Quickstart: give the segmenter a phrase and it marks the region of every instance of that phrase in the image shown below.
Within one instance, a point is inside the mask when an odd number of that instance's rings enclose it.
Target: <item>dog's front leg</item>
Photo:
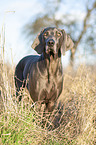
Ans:
[[[48,101],[50,102],[46,103],[46,108],[45,112],[52,112],[55,106],[55,105],[54,101]]]

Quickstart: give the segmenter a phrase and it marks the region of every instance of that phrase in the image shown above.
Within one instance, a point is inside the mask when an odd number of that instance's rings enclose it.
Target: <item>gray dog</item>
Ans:
[[[17,93],[19,92],[20,88],[24,88],[26,86],[29,91],[30,95],[34,102],[40,102],[45,104],[47,112],[48,111],[49,112],[53,110],[55,103],[57,99],[60,95],[62,91],[63,83],[63,76],[61,58],[61,54],[63,54],[64,55],[66,51],[72,48],[73,48],[73,43],[70,37],[66,34],[64,30],[55,28],[56,27],[49,27],[44,29],[38,34],[32,46],[37,52],[38,53],[42,55],[31,55],[27,56],[20,60],[21,61],[17,64],[15,72],[15,83],[17,91]],[[21,99],[21,95],[19,99],[20,101]]]

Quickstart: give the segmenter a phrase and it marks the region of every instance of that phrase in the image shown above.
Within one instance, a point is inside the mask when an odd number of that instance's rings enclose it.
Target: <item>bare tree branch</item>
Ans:
[[[88,20],[90,16],[92,11],[96,8],[96,0],[93,4],[93,5],[91,9],[87,9],[87,13],[85,17],[83,25],[83,29],[80,34],[77,41],[75,41],[75,43],[74,47],[71,51],[70,61],[72,62],[70,62],[71,64],[72,65],[74,58],[74,56],[76,52],[78,45],[80,42],[88,27],[87,23],[87,19]]]

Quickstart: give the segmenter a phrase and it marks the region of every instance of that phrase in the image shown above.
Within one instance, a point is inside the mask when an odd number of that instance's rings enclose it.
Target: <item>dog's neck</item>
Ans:
[[[38,64],[42,66],[43,63],[43,69],[42,67],[38,67],[42,69],[39,71],[43,72],[47,71],[45,72],[50,75],[50,74],[53,75],[57,75],[58,72],[59,75],[62,74],[62,68],[61,57],[54,59],[49,59],[43,56],[45,55],[42,54],[39,62],[41,62]],[[41,70],[44,69],[43,71]]]

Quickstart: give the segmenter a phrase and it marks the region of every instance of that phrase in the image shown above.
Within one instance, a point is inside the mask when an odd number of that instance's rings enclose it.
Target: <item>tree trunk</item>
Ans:
[[[76,40],[73,48],[71,51],[70,60],[70,65],[73,66],[74,62],[75,53],[76,53],[78,45],[80,42],[82,38],[85,33],[88,26],[87,21],[88,20],[90,16],[92,11],[96,8],[96,1],[95,3],[94,1],[93,6],[91,9],[87,9],[87,13],[84,19],[83,28],[83,29],[80,34],[77,41]]]

